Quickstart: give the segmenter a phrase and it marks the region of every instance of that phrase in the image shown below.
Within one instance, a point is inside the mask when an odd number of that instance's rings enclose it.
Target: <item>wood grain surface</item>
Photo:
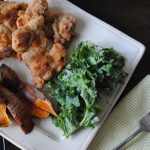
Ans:
[[[150,73],[150,0],[70,0],[70,1],[86,11],[100,19],[115,27],[120,30],[139,41],[143,43],[146,47],[146,51],[143,57],[131,78],[126,88],[121,96],[119,100],[127,93],[143,78],[148,74]],[[6,142],[6,150],[19,150],[19,149],[8,142]],[[2,140],[0,140],[0,150],[2,150]],[[104,35],[99,35],[102,36]]]

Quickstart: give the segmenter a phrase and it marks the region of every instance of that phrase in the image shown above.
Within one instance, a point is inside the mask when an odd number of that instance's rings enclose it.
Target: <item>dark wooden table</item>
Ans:
[[[86,11],[106,22],[111,25],[117,28],[130,36],[143,43],[146,47],[146,51],[143,57],[131,78],[126,88],[120,98],[120,99],[127,93],[143,78],[148,74],[150,73],[150,0],[71,0],[72,2]],[[8,142],[6,142],[6,150],[19,150],[19,149]],[[0,141],[0,145],[2,146],[2,141]],[[0,150],[2,150],[2,147],[0,147]]]

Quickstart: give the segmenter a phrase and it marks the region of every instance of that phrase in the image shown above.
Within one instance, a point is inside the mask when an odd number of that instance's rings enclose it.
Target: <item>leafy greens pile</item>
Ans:
[[[54,124],[58,127],[62,129],[64,133],[64,136],[68,138],[69,136],[77,130],[82,127],[93,127],[99,120],[97,113],[99,109],[99,104],[97,100],[98,95],[96,93],[108,90],[106,91],[112,91],[118,83],[122,82],[126,74],[122,69],[124,65],[124,58],[118,54],[115,50],[111,48],[107,48],[103,49],[99,48],[95,45],[89,42],[83,42],[78,45],[77,49],[73,52],[70,58],[70,62],[62,72],[56,77],[47,83],[46,88],[50,91],[51,95],[56,98],[60,105],[61,111],[58,117],[53,120]],[[95,50],[100,49],[97,51]]]

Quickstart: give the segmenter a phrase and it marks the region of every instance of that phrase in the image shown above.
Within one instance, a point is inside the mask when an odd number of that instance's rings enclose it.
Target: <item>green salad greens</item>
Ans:
[[[62,129],[64,133],[64,136],[68,138],[74,132],[83,127],[93,127],[99,120],[97,113],[99,110],[101,105],[98,101],[98,92],[106,91],[111,92],[115,88],[118,83],[122,82],[126,74],[123,70],[124,62],[124,58],[117,53],[113,48],[108,48],[102,49],[93,44],[89,42],[83,42],[78,45],[77,49],[75,49],[71,55],[69,64],[66,67],[58,76],[54,78],[46,84],[46,88],[50,91],[51,96],[55,97],[58,102],[60,106],[61,111],[58,117],[53,120],[54,124],[58,127]]]

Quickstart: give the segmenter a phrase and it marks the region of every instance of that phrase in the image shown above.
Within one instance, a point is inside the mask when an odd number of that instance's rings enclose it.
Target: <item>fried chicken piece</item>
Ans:
[[[34,34],[30,29],[26,28],[20,28],[17,30],[18,31],[13,33],[12,42],[12,48],[16,51],[17,49],[17,52],[22,52],[26,51],[31,44],[32,43],[32,39],[36,36]]]
[[[32,75],[34,78],[33,80],[37,87],[40,88],[44,85],[44,81],[50,79],[52,75],[55,71],[55,67],[53,64],[53,59],[49,54],[50,49],[51,51],[52,45],[47,38],[42,28],[44,24],[44,17],[42,16],[38,16],[40,17],[36,17],[28,22],[29,23],[21,27],[13,33],[12,40],[12,46],[15,51],[19,54],[21,53],[21,58],[31,71]]]
[[[19,18],[17,20],[17,26],[18,28],[25,25],[31,20],[39,16],[43,16],[44,18],[44,23],[43,28],[42,26],[44,32],[46,36],[50,42],[53,40],[53,33],[54,35],[51,24],[51,20],[49,16],[48,15],[48,4],[46,0],[32,0],[29,6],[26,11],[21,10],[20,12],[19,10]]]
[[[23,61],[28,67],[30,70],[32,74],[34,83],[35,83],[36,87],[41,88],[42,88],[45,82],[46,81],[50,79],[54,73],[60,71],[65,66],[66,62],[66,53],[65,49],[62,44],[58,43],[52,44],[47,37],[50,35],[46,35],[44,30],[43,29],[45,25],[45,19],[47,21],[45,15],[46,14],[47,14],[48,9],[47,3],[46,1],[36,0],[38,4],[34,5],[33,4],[34,0],[29,6],[25,12],[24,13],[25,18],[31,18],[24,21],[19,21],[24,23],[22,23],[17,26],[19,27],[14,33],[13,31],[12,41],[12,45],[13,49],[17,52]],[[40,9],[40,13],[37,12],[38,8],[42,8],[45,10],[41,11]],[[46,4],[41,5],[40,1],[41,2],[46,2]],[[18,19],[24,19],[19,17]],[[47,7],[41,7],[42,6],[47,6]],[[40,7],[38,7],[39,3]],[[33,7],[35,6],[36,8]]]
[[[11,30],[5,26],[1,24],[0,27],[0,60],[4,58],[5,57],[15,56],[13,55],[15,54],[11,46],[11,38],[12,34],[11,36]]]
[[[27,6],[26,4],[22,3],[17,3],[9,1],[0,1],[0,59],[4,59],[2,58],[7,57],[14,56],[15,54],[15,52],[13,50],[11,45],[12,41],[12,32],[16,30],[17,28],[16,23],[17,17],[18,19],[18,14],[19,10],[25,10]]]
[[[18,28],[27,24],[28,24],[29,21],[32,20],[37,17],[42,16],[44,17],[44,21],[43,28],[42,26],[44,32],[46,36],[50,42],[53,40],[53,34],[54,36],[53,30],[51,25],[51,23],[52,25],[51,20],[48,14],[49,13],[48,10],[48,4],[46,0],[32,0],[28,7],[26,11],[22,11],[24,10],[19,11],[19,18],[17,20],[17,26]]]
[[[66,63],[66,53],[65,48],[59,43],[57,43],[53,45],[52,50],[51,48],[49,52],[43,52],[32,50],[30,50],[22,54],[22,58],[23,60],[27,65],[29,67],[34,78],[34,82],[37,88],[42,88],[44,84],[44,82],[49,80],[53,75],[56,71],[57,72],[61,71],[64,67]]]
[[[58,43],[54,43],[56,44],[53,44],[53,46],[51,50],[49,51],[49,55],[52,57],[53,61],[53,66],[56,66],[54,67],[56,71],[57,72],[61,71],[64,67],[66,63],[66,58],[67,56],[65,48],[61,45],[63,44]]]
[[[12,45],[13,49],[17,52],[21,52],[22,53],[29,50],[29,49],[33,49],[39,51],[45,51],[53,46],[51,44],[46,37],[44,32],[43,32],[42,28],[44,24],[44,18],[43,16],[39,16],[29,21],[27,25],[22,26],[15,31],[12,35]]]
[[[52,23],[52,27],[53,29],[55,34],[54,35],[54,42],[56,43],[60,43],[65,44],[65,43],[70,41],[72,36],[74,35],[73,29],[74,31],[76,21],[75,17],[70,14],[64,14],[62,15],[61,15],[57,18],[55,19],[53,25]]]
[[[46,16],[48,13],[48,4],[46,0],[32,0],[27,9],[26,10],[26,11],[21,10],[19,13],[19,18],[17,20],[17,26],[18,28],[25,25],[26,24],[31,20],[34,18],[43,15],[41,16]]]
[[[48,13],[48,4],[47,0],[32,0],[29,6],[26,11],[26,14],[31,17],[34,16],[44,15],[45,17]]]
[[[37,80],[39,80],[38,79],[38,77],[40,82],[40,78],[44,80],[48,80],[53,74],[55,70],[55,66],[53,64],[53,60],[51,56],[47,53],[33,50],[30,50],[22,54],[22,58],[23,60],[27,65],[30,69],[33,76],[35,76],[35,80]],[[38,81],[37,81],[37,83],[38,85]],[[36,81],[35,82],[36,84]]]
[[[42,16],[38,16],[29,21],[26,25],[19,27],[14,33],[13,31],[12,41],[12,45],[13,49],[17,52],[22,52],[22,53],[26,51],[31,50],[31,49],[35,51],[45,52],[50,50],[52,46],[52,43],[50,43],[45,34],[42,28],[43,28],[44,24],[44,17]]]

